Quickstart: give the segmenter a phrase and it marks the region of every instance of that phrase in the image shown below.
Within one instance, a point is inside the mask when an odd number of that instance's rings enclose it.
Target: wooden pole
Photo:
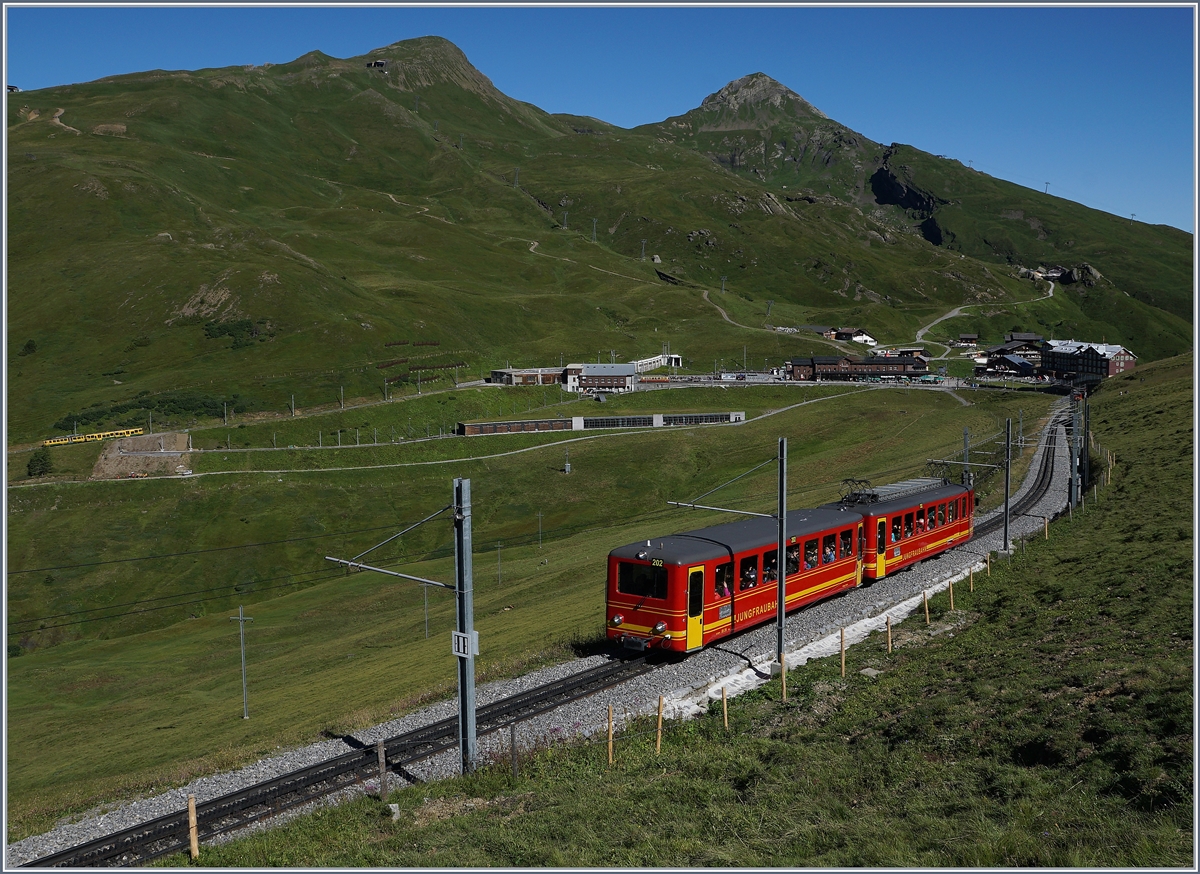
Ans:
[[[608,761],[609,765],[613,765],[613,709],[611,703],[608,708]]]
[[[925,618],[926,624],[929,625],[930,621],[927,591],[923,591],[923,598]]]
[[[891,653],[893,649],[892,637],[891,620],[890,614],[886,617],[887,631],[887,649],[888,653]]]
[[[515,729],[515,722],[510,723],[510,749],[512,772],[515,781],[518,777],[518,760]]]
[[[656,739],[656,755],[661,751],[662,728],[663,720],[664,696],[659,695]]]
[[[727,691],[725,685],[722,688],[722,704],[724,728],[728,731]]]
[[[952,612],[954,609],[954,597],[953,582],[951,581],[948,586],[950,609]]]
[[[379,740],[376,746],[379,775],[379,796],[381,800],[386,799],[387,768],[385,747],[384,740]]]
[[[974,570],[972,566],[970,569],[969,584],[969,591],[973,593],[974,588],[973,587]]]
[[[786,671],[786,663],[781,652],[780,664],[781,682],[781,699],[783,702],[787,702]]]
[[[1044,539],[1048,541],[1048,517],[1043,516],[1044,528]]]
[[[840,629],[840,645],[841,667],[841,677],[845,678],[845,630],[844,627]]]
[[[188,819],[190,846],[190,855],[193,860],[197,859],[199,854],[198,833],[195,796],[189,793],[188,800]]]
[[[987,558],[987,576],[990,577],[991,575],[991,556],[989,551]]]

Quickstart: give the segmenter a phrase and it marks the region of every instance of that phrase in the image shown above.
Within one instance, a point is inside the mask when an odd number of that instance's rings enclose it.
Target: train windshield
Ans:
[[[619,593],[640,597],[663,599],[667,598],[667,573],[665,567],[627,562],[618,562],[617,589]]]

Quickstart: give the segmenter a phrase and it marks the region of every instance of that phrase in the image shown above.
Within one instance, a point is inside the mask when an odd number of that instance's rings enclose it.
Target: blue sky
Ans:
[[[731,80],[759,70],[779,80],[831,117],[881,143],[901,142],[961,160],[993,175],[1121,215],[1195,231],[1195,21],[1192,7],[688,7],[491,7],[27,7],[8,5],[6,11],[6,82],[29,90],[156,68],[179,69],[285,62],[315,48],[337,57],[353,56],[402,39],[433,34],[452,40],[503,92],[549,111],[590,115],[627,128],[685,112]]]

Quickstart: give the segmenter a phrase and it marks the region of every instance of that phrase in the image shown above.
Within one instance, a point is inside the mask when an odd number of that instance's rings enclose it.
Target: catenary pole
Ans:
[[[469,641],[466,655],[459,658],[459,732],[462,772],[466,774],[474,771],[477,754],[475,711],[473,607],[472,526],[470,479],[456,478],[454,482],[456,589],[459,633],[465,635]]]
[[[239,627],[241,658],[241,666],[243,693],[244,712],[243,719],[248,719],[248,702],[246,672],[245,641],[244,633],[245,629],[245,623],[253,620],[253,618],[244,616],[243,611],[243,606],[239,605],[239,613],[237,617],[229,617],[230,621],[239,621]]]
[[[1011,448],[1011,416],[1006,421],[1005,464],[1004,520],[1003,531],[1003,548],[1006,555],[1009,551],[1009,533],[1010,499]]]

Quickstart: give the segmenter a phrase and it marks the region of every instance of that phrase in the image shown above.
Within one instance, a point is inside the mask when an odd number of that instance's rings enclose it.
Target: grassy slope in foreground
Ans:
[[[1094,398],[1092,424],[1099,444],[1117,453],[1115,481],[1087,511],[1053,524],[1049,543],[1036,539],[1010,563],[999,562],[990,578],[980,575],[973,595],[960,586],[952,613],[943,594],[933,600],[931,629],[916,615],[897,628],[892,655],[878,636],[849,651],[844,680],[835,657],[808,664],[789,678],[789,703],[782,704],[775,684],[732,701],[730,732],[722,729],[719,704],[706,718],[668,727],[661,755],[654,753],[653,724],[618,740],[616,765],[606,766],[604,745],[553,748],[526,759],[515,782],[505,761],[483,769],[477,776],[392,793],[402,812],[397,822],[371,798],[319,813],[271,832],[202,852],[206,866],[666,865],[1183,866],[1193,865],[1191,549],[1192,365],[1191,355],[1141,369],[1135,377],[1113,381]],[[866,666],[884,671],[876,680],[857,673]]]

